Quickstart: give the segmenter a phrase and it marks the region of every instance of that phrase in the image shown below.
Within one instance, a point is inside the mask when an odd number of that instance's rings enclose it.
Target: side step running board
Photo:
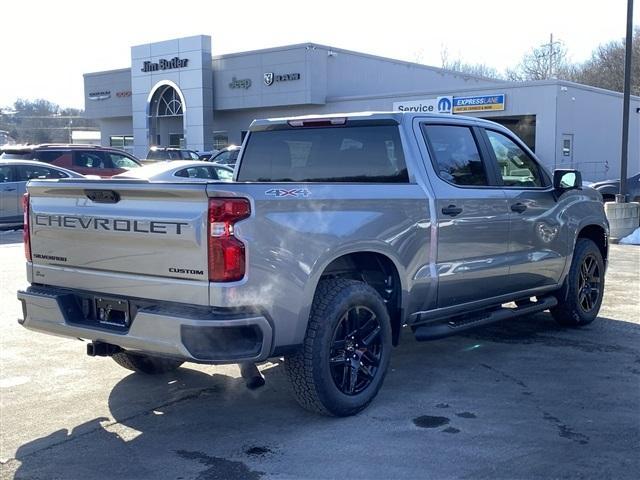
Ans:
[[[554,307],[558,303],[556,297],[553,296],[541,297],[537,302],[529,303],[516,308],[507,308],[501,307],[477,317],[466,318],[458,320],[445,321],[418,326],[414,333],[417,341],[425,341],[443,338],[452,335],[480,326],[485,325],[504,320],[538,312]]]

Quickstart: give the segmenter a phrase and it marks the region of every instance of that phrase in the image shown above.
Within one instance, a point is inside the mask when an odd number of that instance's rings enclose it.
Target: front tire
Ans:
[[[604,276],[605,272],[603,257],[598,247],[592,240],[585,238],[578,238],[575,247],[571,266],[563,287],[558,293],[558,305],[550,310],[553,317],[558,323],[564,326],[579,327],[589,324],[597,317],[603,299],[605,280]]]
[[[120,366],[138,373],[152,375],[168,373],[173,371],[180,367],[185,362],[175,360],[122,351],[112,355],[112,359]]]
[[[390,319],[386,306],[380,295],[370,286],[363,282],[345,279],[329,279],[320,282],[315,294],[304,343],[295,354],[285,357],[285,367],[298,403],[307,410],[331,416],[348,416],[356,414],[368,406],[381,388],[388,367],[392,342]]]

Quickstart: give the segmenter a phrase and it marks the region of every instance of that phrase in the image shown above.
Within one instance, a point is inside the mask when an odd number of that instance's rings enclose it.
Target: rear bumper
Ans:
[[[50,287],[30,287],[25,291],[19,291],[17,295],[22,304],[23,316],[18,322],[28,329],[59,336],[102,342],[118,346],[124,349],[180,359],[193,362],[214,364],[263,361],[268,358],[273,346],[273,329],[266,317],[255,312],[225,312],[202,308],[194,308],[187,305],[162,303],[154,304],[142,303],[136,306],[129,328],[125,331],[116,331],[88,324],[77,307],[74,292]]]

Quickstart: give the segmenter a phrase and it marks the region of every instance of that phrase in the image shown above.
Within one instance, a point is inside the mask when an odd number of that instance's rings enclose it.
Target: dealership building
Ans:
[[[286,116],[364,111],[405,110],[439,114],[443,116],[467,115],[496,121],[515,132],[549,168],[578,168],[589,181],[619,176],[623,94],[559,80],[524,82],[506,82],[378,56],[310,43],[213,56],[211,37],[202,35],[135,46],[131,48],[130,68],[84,74],[85,116],[99,122],[102,144],[123,148],[144,159],[150,146],[177,146],[202,151],[241,143],[252,120]],[[640,172],[640,97],[631,97],[629,173]]]

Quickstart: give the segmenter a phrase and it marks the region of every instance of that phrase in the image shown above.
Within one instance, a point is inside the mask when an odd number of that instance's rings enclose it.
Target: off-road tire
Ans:
[[[597,317],[603,298],[605,282],[605,271],[604,262],[600,250],[592,240],[585,238],[578,238],[576,244],[570,269],[563,286],[556,294],[558,305],[549,310],[556,321],[563,326],[578,327],[590,324]],[[581,269],[587,258],[594,259],[599,275],[599,290],[597,298],[593,302],[592,308],[586,310],[580,303],[580,287]]]
[[[368,406],[381,388],[388,367],[392,342],[391,324],[388,311],[382,298],[372,287],[363,282],[346,279],[329,279],[320,281],[315,294],[305,338],[303,344],[295,353],[285,357],[285,368],[297,401],[304,408],[310,411],[330,416],[348,416],[356,414]],[[348,312],[356,307],[375,313],[375,321],[378,325],[376,340],[380,349],[378,354],[379,360],[372,380],[362,391],[349,395],[339,389],[332,376],[330,365],[331,349],[336,347],[334,343],[336,332]],[[347,354],[345,350],[344,355],[346,360]]]
[[[113,354],[112,358],[116,363],[122,367],[135,372],[151,375],[168,373],[173,371],[180,367],[184,362],[177,360],[156,357],[140,354],[135,354],[124,351]]]

